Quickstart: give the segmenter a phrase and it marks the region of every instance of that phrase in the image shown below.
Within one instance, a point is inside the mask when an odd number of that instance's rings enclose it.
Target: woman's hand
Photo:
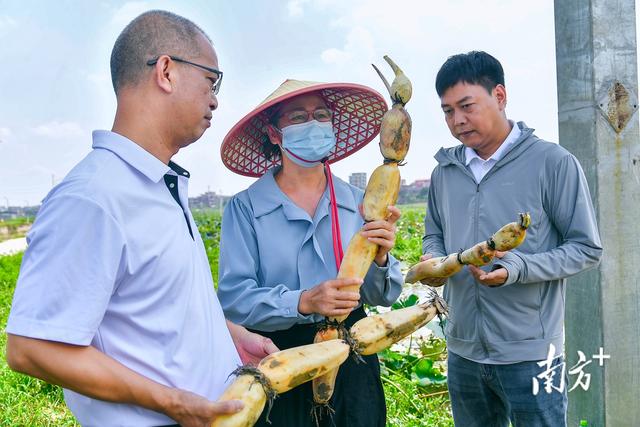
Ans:
[[[349,291],[341,290],[341,288],[362,285],[363,279],[343,279],[335,279],[326,281],[302,293],[299,300],[298,311],[302,314],[306,315],[314,313],[320,314],[326,317],[334,317],[348,315],[358,304],[360,297],[359,291]]]
[[[378,266],[383,266],[387,264],[388,256],[389,251],[395,246],[396,228],[395,224],[401,215],[400,210],[394,206],[388,206],[389,217],[385,220],[378,220],[365,223],[361,232],[362,236],[367,238],[371,242],[379,245],[379,249],[374,260]]]
[[[248,364],[257,365],[262,359],[270,354],[279,350],[269,338],[263,336],[249,331],[244,327],[235,324],[227,320],[227,325],[231,334],[233,341],[243,364]]]

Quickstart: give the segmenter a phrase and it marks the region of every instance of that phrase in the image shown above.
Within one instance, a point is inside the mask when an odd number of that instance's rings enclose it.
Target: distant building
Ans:
[[[429,188],[430,184],[430,179],[420,179],[422,180],[417,180],[412,183],[411,186],[416,189],[418,189]]]
[[[35,206],[14,206],[0,207],[0,222],[7,220],[19,218],[30,217],[35,217],[41,205],[37,205]]]
[[[230,198],[230,196],[219,195],[211,191],[209,191],[204,193],[197,197],[189,198],[189,207],[192,209],[206,209],[213,208],[222,209],[226,204]]]
[[[430,179],[419,179],[410,184],[407,185],[403,179],[401,184],[397,204],[403,204],[426,203],[428,191],[430,184]]]
[[[364,190],[366,188],[367,182],[367,174],[364,172],[359,172],[355,173],[352,173],[349,177],[349,183],[354,186]]]

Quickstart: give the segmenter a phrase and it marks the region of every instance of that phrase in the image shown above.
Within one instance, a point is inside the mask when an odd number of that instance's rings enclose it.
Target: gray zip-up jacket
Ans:
[[[434,156],[439,163],[432,173],[423,240],[423,253],[431,253],[435,257],[457,252],[485,240],[505,224],[518,220],[518,212],[530,212],[531,224],[524,244],[483,269],[490,270],[502,266],[508,270],[508,281],[500,287],[488,287],[477,283],[466,267],[449,279],[443,291],[450,311],[445,331],[449,350],[458,355],[480,363],[504,364],[546,359],[550,343],[556,347],[556,354],[562,351],[566,278],[598,264],[602,251],[595,215],[585,177],[577,159],[561,146],[541,140],[524,123],[518,122],[522,135],[478,184],[465,164],[464,145],[442,149]]]

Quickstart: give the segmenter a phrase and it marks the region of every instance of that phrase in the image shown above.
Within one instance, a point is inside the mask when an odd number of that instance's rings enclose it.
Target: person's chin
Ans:
[[[468,147],[473,148],[480,143],[479,135],[474,131],[473,131],[466,133],[457,135],[457,139],[463,144]]]
[[[198,130],[199,134],[198,138],[202,136],[206,131],[207,129],[211,127],[211,120],[209,119],[203,118],[201,125],[201,126]]]
[[[197,141],[202,137],[205,132],[207,128],[205,126],[201,126],[196,130],[194,132],[188,140],[187,144],[185,145],[189,145]]]

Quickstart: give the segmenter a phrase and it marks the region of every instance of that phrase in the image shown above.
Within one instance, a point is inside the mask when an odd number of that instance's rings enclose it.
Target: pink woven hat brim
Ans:
[[[382,117],[387,110],[387,105],[382,95],[370,88],[362,85],[347,83],[326,83],[292,80],[287,80],[252,111],[239,121],[224,138],[221,148],[221,155],[224,165],[233,172],[250,177],[260,177],[270,169],[280,164],[280,156],[274,156],[268,160],[263,153],[262,146],[268,121],[267,110],[274,105],[296,96],[312,92],[318,92],[328,106],[334,113],[333,126],[336,137],[336,146],[327,159],[331,163],[346,157],[365,146],[379,133]]]

